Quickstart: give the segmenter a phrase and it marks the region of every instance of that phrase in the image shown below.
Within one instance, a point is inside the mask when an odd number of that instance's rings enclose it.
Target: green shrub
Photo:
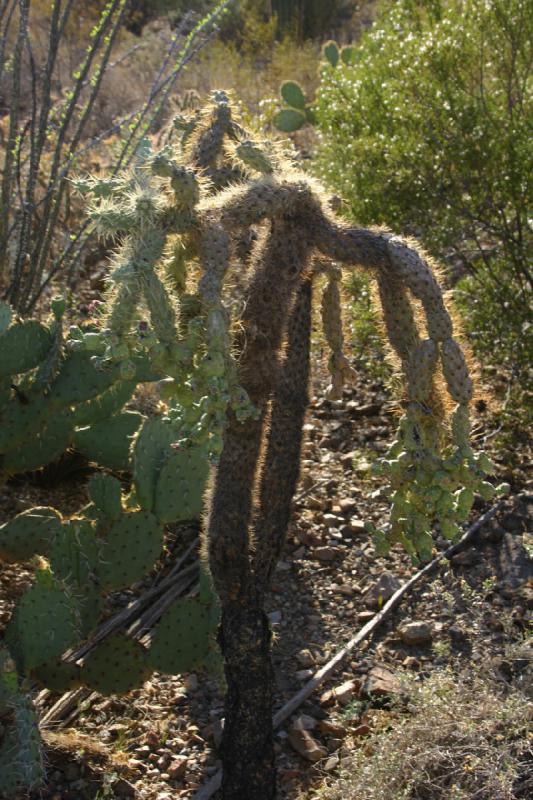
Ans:
[[[533,284],[530,256],[532,244],[531,208],[533,159],[530,137],[532,119],[531,68],[533,61],[533,4],[523,0],[399,0],[382,5],[379,19],[355,49],[354,64],[324,67],[316,104],[317,122],[323,138],[318,158],[320,174],[347,199],[349,215],[362,224],[383,224],[418,237],[428,250],[449,266],[452,279],[463,278],[461,297],[467,325],[478,353],[491,355],[492,363],[504,365],[525,382],[533,348],[533,326],[529,323]]]

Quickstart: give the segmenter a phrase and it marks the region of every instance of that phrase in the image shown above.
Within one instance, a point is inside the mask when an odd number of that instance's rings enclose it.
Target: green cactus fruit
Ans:
[[[211,626],[209,607],[196,598],[189,598],[176,601],[163,615],[153,631],[148,657],[149,662],[156,671],[172,674],[178,674],[196,669],[204,663],[209,651],[209,641]]]
[[[209,470],[207,455],[205,450],[199,447],[184,447],[172,453],[165,462],[158,477],[156,488],[154,513],[161,522],[165,523],[196,519],[200,518],[203,508],[203,497]]]
[[[291,133],[300,129],[306,123],[306,115],[300,111],[295,109],[283,109],[274,116],[273,121],[274,126],[280,131],[286,133]]]
[[[355,62],[357,51],[356,47],[352,45],[348,45],[341,48],[340,53],[340,57],[344,64],[349,65],[354,64]]]
[[[38,719],[29,699],[20,695],[15,698],[10,706],[6,725],[0,743],[0,794],[4,797],[21,796],[22,792],[26,797],[28,792],[39,787],[44,777],[44,772],[41,741],[38,725]]]
[[[70,445],[73,431],[72,416],[69,412],[64,411],[55,414],[50,417],[46,426],[30,439],[24,441],[4,454],[0,460],[0,468],[9,473],[19,473],[37,470],[58,459]]]
[[[5,640],[20,670],[25,672],[57,658],[79,639],[79,614],[78,609],[65,583],[59,580],[48,570],[41,570],[36,573],[36,583],[22,596],[7,628]]]
[[[141,507],[149,511],[154,509],[156,487],[160,472],[171,450],[170,446],[176,438],[172,425],[159,418],[150,418],[144,422],[133,444],[133,464],[134,484],[138,501]]]
[[[302,111],[304,111],[306,106],[306,102],[304,94],[299,84],[294,81],[285,81],[280,88],[280,93],[282,98],[289,107]]]
[[[48,329],[33,319],[16,323],[1,334],[0,361],[0,378],[23,373],[38,366],[46,357],[48,352],[52,345],[52,338]]]
[[[69,663],[56,659],[33,669],[30,674],[32,678],[45,688],[58,693],[65,693],[81,686],[81,671],[79,666],[74,663]]]
[[[88,488],[89,494],[101,517],[110,520],[116,520],[122,515],[121,492],[121,486],[119,481],[112,476],[101,473],[97,473],[91,477]]]
[[[136,511],[123,514],[120,519],[111,526],[100,552],[100,562],[96,571],[103,589],[118,589],[141,580],[151,570],[161,553],[163,542],[163,529],[154,516],[148,511]]]
[[[324,57],[329,63],[332,67],[336,67],[339,61],[339,50],[338,46],[336,42],[331,40],[324,44],[322,49],[322,53]]]
[[[37,554],[46,555],[49,551],[54,538],[61,530],[62,525],[60,515],[55,509],[48,507],[35,507],[17,515],[9,521],[0,527],[0,560],[8,562],[25,561]]]
[[[106,639],[91,652],[85,660],[82,668],[81,675],[83,682],[92,689],[104,695],[123,694],[141,686],[150,674],[150,669],[147,664],[145,650],[139,643],[121,634],[117,634]]]
[[[145,417],[137,412],[126,411],[94,424],[90,426],[81,428],[75,431],[73,440],[75,448],[89,460],[109,469],[120,471],[127,471],[130,467],[130,449],[131,441],[141,426]]]
[[[9,304],[3,301],[0,301],[0,335],[4,333],[8,328],[12,321],[13,316],[13,312]]]

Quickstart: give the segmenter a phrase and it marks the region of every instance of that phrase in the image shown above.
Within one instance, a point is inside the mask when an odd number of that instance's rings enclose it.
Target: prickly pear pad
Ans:
[[[163,529],[152,513],[145,511],[135,511],[124,514],[110,529],[101,549],[97,574],[103,589],[118,589],[141,580],[150,570],[161,553],[163,542]]]
[[[126,693],[137,687],[141,686],[148,676],[150,671],[147,667],[144,648],[137,642],[120,633],[107,639],[94,650],[87,658],[82,668],[82,677],[84,682],[93,689],[105,695]]]
[[[130,446],[131,440],[141,425],[144,418],[139,412],[124,412],[107,419],[76,431],[74,435],[74,443],[76,447],[86,458],[112,470],[123,471],[128,470],[130,463]]]
[[[79,611],[65,583],[59,580],[48,570],[42,570],[36,573],[36,582],[22,597],[6,631],[6,642],[20,670],[26,671],[39,666],[58,657],[79,638]]]
[[[19,514],[11,520],[0,527],[0,560],[10,562],[27,560],[37,554],[44,555],[48,553],[52,541],[61,529],[61,517],[55,509],[48,507],[35,507]]]
[[[209,606],[194,598],[188,598],[174,603],[163,615],[154,630],[148,655],[149,661],[153,668],[158,671],[171,674],[178,674],[190,671],[204,664],[209,652],[209,640],[211,629],[210,611]]]
[[[1,334],[0,378],[22,373],[34,368],[45,358],[52,344],[52,340],[49,330],[34,320],[28,320],[13,325]]]
[[[139,432],[133,446],[134,481],[137,499],[141,507],[149,511],[153,510],[155,502],[155,494],[158,477],[165,461],[170,451],[170,446],[175,438],[175,433],[171,424],[158,418],[147,419]]]

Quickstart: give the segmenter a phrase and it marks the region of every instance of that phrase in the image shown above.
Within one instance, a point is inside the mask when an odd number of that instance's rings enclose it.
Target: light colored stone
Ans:
[[[188,764],[188,760],[186,756],[181,755],[174,758],[167,768],[167,772],[169,775],[171,780],[175,780],[183,776],[187,770]]]
[[[317,720],[313,717],[306,714],[302,714],[295,718],[292,724],[292,728],[299,730],[307,730],[307,731],[315,729],[317,725]]]
[[[308,731],[304,730],[290,729],[288,739],[291,745],[297,753],[307,760],[312,762],[316,762],[327,756],[327,750],[316,741]]]
[[[399,634],[401,639],[404,644],[411,646],[426,644],[432,641],[432,628],[427,622],[421,621],[415,621],[403,625],[399,630]]]

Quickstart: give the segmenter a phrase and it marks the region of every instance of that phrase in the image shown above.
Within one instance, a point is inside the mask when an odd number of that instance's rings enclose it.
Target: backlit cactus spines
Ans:
[[[338,268],[331,268],[329,272],[328,281],[322,293],[321,308],[323,329],[326,340],[331,350],[329,365],[332,381],[326,392],[328,399],[333,400],[342,400],[342,391],[345,383],[353,379],[355,374],[343,352],[344,339],[342,321],[340,284],[341,272]]]
[[[431,339],[425,339],[420,342],[412,351],[406,371],[407,390],[409,399],[430,406],[431,396],[433,388],[433,381],[438,359],[438,345]]]
[[[442,343],[441,352],[442,367],[448,390],[453,399],[458,403],[463,404],[467,403],[472,399],[473,389],[473,385],[464,355],[458,343],[450,337]]]

